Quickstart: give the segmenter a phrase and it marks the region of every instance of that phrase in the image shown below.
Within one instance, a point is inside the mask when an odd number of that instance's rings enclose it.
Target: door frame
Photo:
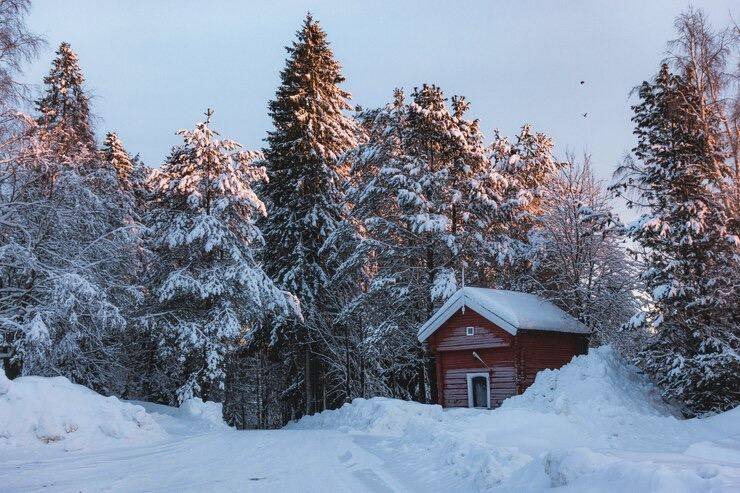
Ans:
[[[473,379],[477,377],[483,377],[486,379],[487,403],[487,409],[491,409],[491,398],[490,377],[489,372],[474,372],[472,373],[466,373],[467,386],[468,406],[470,408],[474,408],[473,391]]]

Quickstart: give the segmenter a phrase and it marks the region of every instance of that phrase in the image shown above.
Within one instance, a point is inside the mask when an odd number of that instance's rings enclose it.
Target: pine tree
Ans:
[[[43,95],[36,103],[36,108],[40,115],[37,120],[39,126],[48,132],[56,134],[64,150],[69,152],[76,147],[82,147],[88,149],[94,148],[94,136],[90,119],[89,99],[84,89],[84,77],[79,66],[77,55],[73,52],[68,42],[62,42],[52,63],[52,68],[48,76],[44,78],[45,91]]]
[[[105,160],[115,171],[119,182],[124,189],[130,189],[132,185],[131,181],[134,168],[132,159],[126,151],[122,142],[115,132],[109,132],[106,135],[101,151]]]
[[[481,246],[480,228],[486,221],[484,215],[497,206],[496,188],[501,186],[500,176],[489,166],[477,121],[464,118],[469,104],[461,97],[453,97],[450,105],[439,87],[424,85],[413,93],[411,102],[405,102],[402,91],[396,90],[393,102],[380,109],[362,113],[363,143],[346,157],[352,164],[352,189],[350,200],[354,205],[352,216],[344,225],[349,231],[336,237],[345,247],[340,278],[365,288],[348,305],[354,313],[353,325],[362,333],[354,337],[370,365],[362,365],[371,375],[368,386],[385,395],[427,401],[435,390],[422,348],[415,337],[418,329],[434,309],[457,289],[459,275]]]
[[[287,50],[289,54],[275,99],[268,104],[274,128],[268,135],[265,156],[269,181],[264,187],[269,214],[264,226],[266,242],[265,268],[283,288],[296,294],[300,300],[306,322],[291,320],[275,323],[272,332],[266,336],[272,345],[283,345],[291,368],[288,373],[303,372],[302,376],[295,375],[297,381],[304,380],[305,398],[294,392],[288,399],[291,413],[313,412],[317,406],[320,377],[314,354],[321,352],[314,333],[324,318],[320,313],[325,301],[327,281],[331,278],[333,266],[327,261],[329,256],[320,251],[345,214],[342,187],[345,171],[337,163],[339,156],[355,144],[355,124],[342,113],[349,108],[350,94],[338,87],[344,80],[321,26],[309,14],[297,35],[297,39]],[[297,382],[286,384],[297,391]]]
[[[266,314],[275,313],[300,317],[298,306],[292,295],[276,287],[255,259],[255,249],[262,246],[263,239],[256,222],[267,210],[251,187],[266,178],[265,168],[253,165],[256,154],[239,151],[240,145],[230,140],[220,140],[210,127],[211,111],[192,131],[180,130],[184,143],[175,149],[153,179],[154,202],[148,223],[151,233],[148,244],[157,254],[157,270],[151,291],[155,298],[156,316],[151,317],[151,329],[158,345],[160,361],[159,372],[152,376],[158,379],[162,394],[171,402],[182,401],[193,396],[215,399],[221,397],[224,386],[227,355],[241,342],[248,342]]]
[[[716,121],[704,120],[699,110],[704,96],[693,82],[694,75],[690,69],[683,75],[674,75],[664,63],[654,81],[643,83],[639,89],[640,103],[633,108],[638,143],[634,150],[636,160],[629,160],[619,171],[620,182],[615,189],[620,192],[633,191],[636,197],[626,195],[628,205],[642,207],[646,211],[629,230],[631,238],[643,248],[643,257],[646,267],[643,278],[651,295],[651,304],[632,319],[630,327],[652,336],[637,358],[639,363],[660,385],[665,397],[683,403],[687,415],[730,409],[740,402],[740,350],[738,302],[740,241],[722,196],[723,182],[732,174],[714,145]]]
[[[481,234],[487,243],[483,268],[479,269],[479,283],[487,285],[511,289],[526,290],[524,284],[531,274],[533,251],[529,236],[542,211],[542,197],[550,183],[564,166],[553,157],[553,141],[544,134],[532,132],[530,125],[524,125],[513,144],[497,133],[490,149],[490,160],[503,181],[499,207],[493,210]]]

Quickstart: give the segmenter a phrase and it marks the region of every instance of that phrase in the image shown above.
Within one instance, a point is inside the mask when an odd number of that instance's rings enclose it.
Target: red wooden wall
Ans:
[[[570,360],[574,355],[585,353],[586,341],[583,335],[533,331],[520,331],[514,336],[497,326],[467,307],[464,314],[461,309],[447,320],[427,341],[429,349],[435,354],[437,377],[438,403],[446,407],[467,407],[468,402],[466,373],[489,372],[491,405],[496,408],[504,399],[521,392],[532,383],[537,372],[545,368],[559,368]],[[470,326],[475,327],[475,335],[467,336],[465,329]],[[486,366],[473,356],[473,350],[485,361]]]
[[[587,349],[587,338],[582,335],[556,332],[534,331],[519,331],[516,337],[520,350],[522,364],[520,370],[520,374],[522,382],[522,390],[531,385],[534,381],[536,373],[544,369],[557,369],[568,363],[575,355],[584,354]]]

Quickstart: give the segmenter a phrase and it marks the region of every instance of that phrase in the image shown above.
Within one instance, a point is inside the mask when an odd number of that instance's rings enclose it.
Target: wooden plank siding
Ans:
[[[504,399],[522,392],[532,383],[537,372],[546,368],[558,368],[569,362],[574,355],[583,354],[587,347],[587,339],[583,335],[541,331],[519,331],[515,337],[469,308],[459,310],[444,323],[427,341],[429,350],[435,354],[438,403],[445,407],[468,407],[467,374],[488,372],[490,384],[491,407],[498,407]],[[466,335],[466,327],[475,327],[475,335]],[[482,358],[486,365],[473,356],[474,351]]]
[[[447,320],[428,340],[430,350],[436,354],[438,397],[438,403],[446,407],[468,407],[468,402],[466,373],[489,373],[491,403],[492,407],[498,406],[502,400],[516,393],[516,368],[513,336],[469,308],[464,311],[460,310]],[[473,350],[485,361],[489,369],[473,356]],[[475,327],[475,335],[466,335],[466,327]]]
[[[516,374],[513,349],[508,348],[484,349],[477,349],[476,353],[487,363],[488,369],[477,359],[473,355],[471,350],[438,352],[439,362],[443,378],[442,406],[447,407],[468,407],[467,373],[489,373],[491,407],[497,407],[505,399],[516,394]]]
[[[513,338],[510,334],[467,307],[464,314],[460,309],[433,335],[434,341],[434,351],[441,351],[462,350],[507,347],[511,345]],[[466,329],[469,325],[475,328],[475,334],[471,336],[466,335]]]
[[[540,371],[546,369],[557,369],[568,363],[574,356],[585,353],[587,349],[587,338],[583,335],[555,332],[533,331],[520,331],[516,338],[521,350],[521,372],[522,384],[525,389],[533,383],[536,375]]]

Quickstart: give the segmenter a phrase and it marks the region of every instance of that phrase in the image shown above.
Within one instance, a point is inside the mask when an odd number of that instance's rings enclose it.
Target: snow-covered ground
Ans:
[[[219,418],[219,405],[193,400],[178,408],[142,403],[126,403],[102,397],[63,379],[24,378],[9,382],[0,378],[0,491],[511,491],[687,491],[708,492],[740,491],[740,409],[702,420],[678,420],[655,396],[654,389],[606,348],[600,348],[557,371],[544,371],[523,395],[507,400],[500,409],[489,411],[461,409],[452,410],[389,399],[358,399],[340,409],[308,417],[279,431],[237,431],[226,427]]]

